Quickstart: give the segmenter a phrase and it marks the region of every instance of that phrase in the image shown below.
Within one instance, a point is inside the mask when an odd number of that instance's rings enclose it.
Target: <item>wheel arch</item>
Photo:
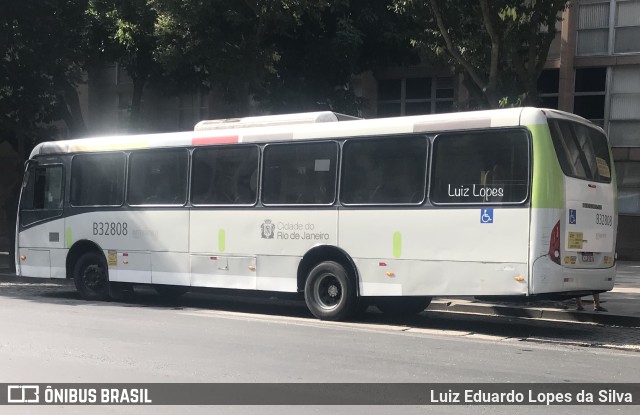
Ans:
[[[332,245],[318,245],[307,251],[298,265],[297,274],[297,286],[298,292],[303,292],[308,274],[317,264],[326,261],[333,261],[343,266],[348,273],[353,277],[356,287],[356,293],[359,297],[359,274],[355,263],[349,254],[340,248]]]
[[[88,252],[94,251],[98,253],[104,257],[103,249],[95,242],[89,240],[83,239],[84,240],[79,240],[74,243],[67,254],[66,261],[66,279],[73,279],[73,270],[76,263],[79,258],[84,254]]]

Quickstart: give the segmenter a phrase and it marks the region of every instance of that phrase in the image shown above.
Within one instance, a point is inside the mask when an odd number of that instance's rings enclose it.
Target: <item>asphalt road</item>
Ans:
[[[299,301],[264,298],[244,298],[208,293],[190,294],[178,302],[164,302],[148,290],[140,290],[136,298],[127,302],[86,302],[79,299],[72,286],[65,284],[35,284],[20,281],[0,282],[0,382],[419,382],[640,382],[640,329],[608,327],[586,324],[534,321],[481,316],[457,316],[444,313],[426,313],[408,320],[391,320],[372,312],[358,322],[332,323],[314,320]],[[245,406],[223,407],[13,407],[0,408],[0,413],[28,414],[33,413],[238,413],[368,413],[458,413],[465,409],[477,413],[575,413],[578,408],[569,406],[549,408],[528,406],[420,407],[255,407]],[[584,408],[580,411],[635,413],[636,407]]]

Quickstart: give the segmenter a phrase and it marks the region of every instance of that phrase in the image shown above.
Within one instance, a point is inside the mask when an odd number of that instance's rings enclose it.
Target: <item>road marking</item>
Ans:
[[[486,341],[520,341],[525,339],[516,337],[492,335],[481,334],[469,331],[426,328],[398,325],[392,325],[385,323],[374,324],[363,322],[337,322],[317,320],[299,317],[265,315],[261,314],[250,314],[242,312],[223,311],[213,310],[192,310],[188,311],[181,311],[177,314],[189,316],[215,318],[228,318],[246,321],[270,322],[282,324],[289,324],[308,327],[325,328],[355,329],[363,331],[388,332],[399,334],[406,333],[413,334],[428,335],[451,336],[461,338],[467,338]]]
[[[396,325],[360,323],[324,321],[300,317],[296,317],[276,315],[271,315],[215,310],[195,310],[191,311],[182,311],[178,313],[184,315],[188,315],[200,317],[208,317],[231,318],[242,320],[259,321],[267,321],[285,324],[291,324],[320,327],[331,327],[350,328],[371,329],[400,332],[405,331],[410,327]]]

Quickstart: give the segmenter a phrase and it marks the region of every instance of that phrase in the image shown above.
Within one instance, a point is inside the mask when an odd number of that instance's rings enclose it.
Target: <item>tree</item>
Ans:
[[[510,103],[515,99],[521,104],[537,104],[536,83],[546,61],[550,45],[556,33],[555,26],[560,14],[567,6],[567,0],[478,0],[469,2],[464,0],[394,0],[394,10],[399,14],[412,17],[416,28],[412,36],[412,44],[433,56],[443,58],[463,75],[465,85],[481,104],[493,108]]]
[[[11,0],[0,3],[0,131],[18,151],[20,158],[24,159],[31,146],[41,139],[52,135],[55,129],[46,124],[58,120],[64,120],[71,134],[82,134],[85,128],[75,87],[81,82],[81,63],[80,40],[82,36],[82,18],[86,2],[80,1],[46,0]]]
[[[286,24],[280,25],[281,30],[272,32],[269,40],[281,58],[275,66],[276,70],[265,79],[260,97],[262,105],[275,111],[308,110],[328,109],[355,115],[359,115],[361,108],[368,103],[355,95],[350,83],[354,74],[378,67],[417,61],[417,54],[407,45],[401,17],[390,11],[391,1],[344,0],[329,2],[318,2],[312,7],[307,7],[296,14],[297,18],[286,20]]]
[[[15,213],[22,174],[22,163],[36,143],[56,137],[57,129],[50,123],[61,120],[65,122],[70,135],[84,135],[85,128],[79,103],[76,87],[82,80],[82,66],[83,58],[80,45],[83,31],[82,24],[86,1],[42,0],[5,0],[0,3],[0,157],[4,158],[1,167],[0,220],[7,218],[6,223],[1,224],[11,241],[13,237]],[[13,248],[12,240],[9,245],[10,252]],[[3,141],[8,142],[15,151],[10,148]]]
[[[200,88],[219,90],[232,107],[230,115],[245,114],[256,102],[262,111],[281,112],[329,109],[356,114],[364,103],[354,95],[350,82],[352,75],[377,64],[397,63],[415,54],[401,36],[400,18],[390,10],[391,0],[366,1],[362,0],[286,0],[275,2],[271,0],[229,0],[186,2],[175,0],[156,0],[155,4],[159,14],[157,29],[158,43],[156,58],[162,65],[164,79],[182,91]]]
[[[250,97],[265,73],[272,70],[274,62],[279,58],[262,40],[266,29],[266,21],[281,2],[268,1],[206,0],[194,2],[184,2],[177,0],[158,0],[154,3],[157,8],[159,15],[156,31],[158,46],[154,56],[161,65],[163,70],[159,79],[168,87],[168,91],[182,92],[200,90],[216,90],[232,106],[234,114],[246,113],[251,101]]]
[[[143,93],[147,84],[154,74],[160,70],[154,56],[157,47],[156,26],[158,22],[158,15],[154,0],[89,0],[87,11],[88,26],[84,51],[94,66],[109,63],[117,63],[123,67],[131,78],[133,83],[133,88],[130,111],[130,120],[129,131],[134,132],[139,131],[140,113]]]

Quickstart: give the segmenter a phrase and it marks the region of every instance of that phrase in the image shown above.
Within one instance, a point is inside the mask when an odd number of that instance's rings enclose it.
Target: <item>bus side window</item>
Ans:
[[[60,164],[50,166],[36,166],[31,168],[27,171],[21,200],[20,211],[20,223],[22,227],[43,220],[57,217],[62,214],[63,202],[63,168]]]
[[[346,204],[409,204],[414,205],[422,203],[425,197],[426,183],[426,168],[428,144],[424,136],[418,135],[369,140],[365,139],[351,139],[346,142],[343,148],[343,164],[341,201]]]
[[[335,186],[337,170],[337,156],[338,150],[337,143],[332,142],[283,144],[270,145],[265,148],[264,159],[262,190],[262,200],[264,204],[303,205],[319,204],[328,205],[335,201]]]
[[[254,145],[242,145],[244,146],[221,147],[209,147],[197,148],[193,154],[192,185],[191,202],[197,205],[253,205],[256,201],[257,173],[259,158],[259,148]]]
[[[128,202],[133,205],[182,205],[186,202],[188,152],[184,149],[155,149],[153,150],[143,150],[132,152],[129,158],[129,169]]]
[[[509,203],[516,204],[525,202],[527,198],[529,161],[528,139],[525,133],[519,130],[487,130],[485,131],[454,133],[444,133],[437,136],[434,142],[431,200],[435,203],[477,204],[484,203]]]
[[[123,203],[124,185],[125,157],[124,153],[105,153],[103,154],[81,154],[73,156],[71,168],[70,193],[70,204],[75,207],[80,206],[119,206]]]
[[[63,195],[62,192],[62,166],[43,166],[35,168],[29,172],[28,180],[23,197],[23,202],[21,208],[25,210],[58,210],[62,208]]]

